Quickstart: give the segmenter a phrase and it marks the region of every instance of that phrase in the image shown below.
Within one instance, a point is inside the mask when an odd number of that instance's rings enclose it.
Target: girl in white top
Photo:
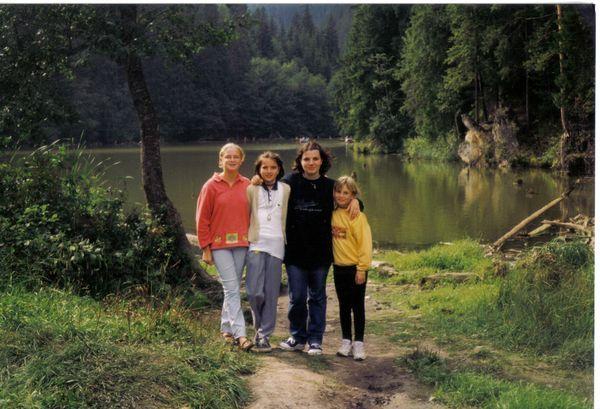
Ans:
[[[247,267],[246,280],[246,286],[248,298],[252,310],[255,332],[255,352],[271,352],[269,337],[275,328],[277,305],[281,280],[285,243],[285,231],[287,210],[290,188],[287,184],[279,182],[284,173],[282,159],[275,153],[267,151],[260,155],[255,164],[255,172],[263,181],[261,185],[251,185],[247,187],[248,200],[250,211],[250,224],[248,238],[250,244],[246,262]]]

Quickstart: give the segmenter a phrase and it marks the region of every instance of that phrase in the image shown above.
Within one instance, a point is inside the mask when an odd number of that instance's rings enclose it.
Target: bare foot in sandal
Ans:
[[[246,352],[250,351],[250,349],[255,345],[250,340],[243,336],[236,339],[238,345],[238,349],[241,351]]]
[[[224,341],[228,344],[232,344],[234,343],[234,339],[233,334],[226,332],[222,332],[221,335]]]

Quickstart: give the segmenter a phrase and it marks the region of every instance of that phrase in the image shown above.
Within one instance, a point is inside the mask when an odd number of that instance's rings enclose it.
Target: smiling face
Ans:
[[[301,163],[304,175],[309,178],[317,178],[322,164],[323,162],[319,150],[311,150],[304,152],[301,159]]]
[[[242,154],[238,149],[234,147],[230,147],[223,151],[220,157],[219,165],[224,171],[229,172],[239,172],[240,167],[243,162],[243,158]]]
[[[259,170],[259,175],[265,183],[269,185],[275,182],[280,170],[278,165],[276,161],[272,159],[268,158],[262,158]]]
[[[355,197],[355,194],[350,191],[346,185],[341,185],[335,189],[334,194],[334,200],[338,207],[342,208],[346,208]]]

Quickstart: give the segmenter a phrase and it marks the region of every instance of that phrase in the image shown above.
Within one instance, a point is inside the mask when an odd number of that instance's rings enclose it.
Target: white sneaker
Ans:
[[[355,341],[352,345],[352,351],[354,359],[354,360],[361,361],[365,359],[366,358],[366,354],[364,348],[364,343],[359,341]]]
[[[317,343],[312,343],[309,345],[308,354],[311,355],[321,355],[322,353],[322,348],[321,344]]]
[[[290,336],[287,340],[283,341],[279,344],[280,348],[286,351],[300,351],[304,350],[305,346],[305,344],[303,343],[299,343],[295,340],[293,336]]]
[[[337,352],[338,357],[339,356],[347,357],[351,354],[352,348],[352,341],[348,339],[342,339],[342,342],[340,347]]]

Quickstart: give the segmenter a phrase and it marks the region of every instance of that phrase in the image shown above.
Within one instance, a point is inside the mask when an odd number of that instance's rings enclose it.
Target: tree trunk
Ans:
[[[482,75],[481,77],[481,73],[478,72],[477,77],[478,77],[479,95],[481,100],[481,104],[483,113],[483,121],[486,122],[488,121],[488,114],[486,105],[484,89]]]
[[[527,68],[525,71],[525,120],[526,124],[527,132],[529,132],[530,127],[530,123],[529,102],[529,71]]]
[[[475,82],[474,80],[475,86],[475,119],[478,124],[480,122],[479,111],[479,84],[478,79],[479,81],[478,75],[479,74],[475,73]]]
[[[525,123],[526,121],[527,134],[529,134],[530,124],[529,101],[529,69],[525,67]],[[526,20],[525,25],[525,43],[529,43],[528,27],[528,23]],[[527,53],[526,57],[527,61],[529,58],[529,51],[526,46],[525,51]]]
[[[559,66],[561,79],[560,88],[560,115],[563,132],[560,139],[559,157],[560,163],[560,170],[564,172],[567,170],[566,158],[567,152],[567,144],[570,138],[570,134],[564,104],[565,103],[564,98],[565,94],[564,85],[562,81],[564,77],[564,56],[562,46],[562,10],[561,5],[556,4],[556,8],[558,32],[559,36]]]
[[[166,193],[162,175],[159,126],[158,119],[144,76],[141,59],[134,49],[134,45],[137,20],[137,5],[125,5],[120,8],[123,27],[123,39],[128,50],[125,65],[128,85],[134,106],[140,123],[141,133],[141,162],[142,184],[151,214],[173,228],[175,232],[178,249],[191,258],[192,271],[188,272],[190,280],[195,274],[200,280],[201,285],[213,280],[192,256],[192,250],[183,227],[181,217]]]

